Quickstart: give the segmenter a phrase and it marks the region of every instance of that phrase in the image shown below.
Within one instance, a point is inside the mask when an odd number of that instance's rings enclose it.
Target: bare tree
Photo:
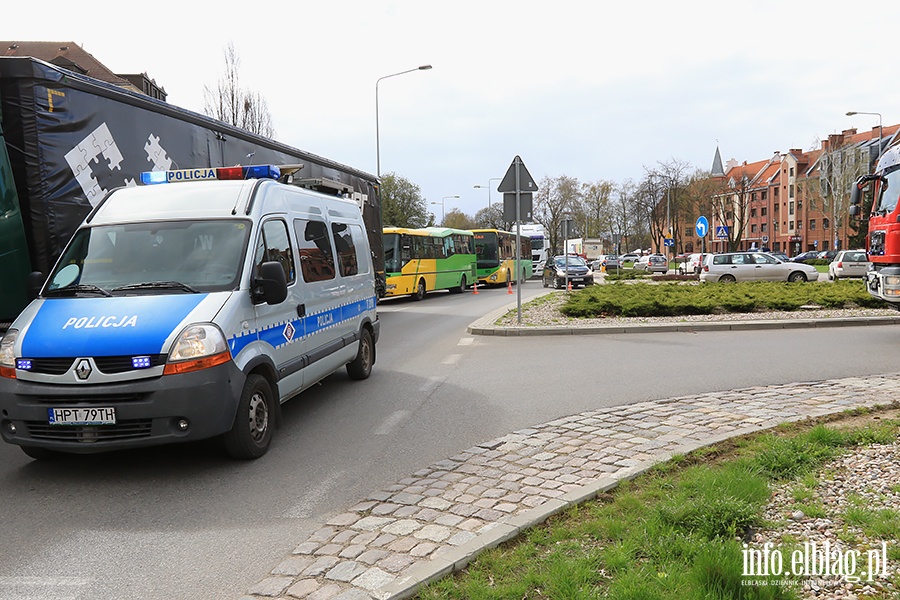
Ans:
[[[746,229],[748,218],[748,208],[754,184],[756,173],[749,172],[745,166],[731,170],[723,191],[715,197],[712,206],[713,215],[715,222],[729,226],[726,239],[727,251],[732,252],[737,251]]]
[[[538,191],[534,197],[533,215],[535,220],[543,224],[548,233],[549,247],[554,252],[562,248],[563,244],[560,240],[561,225],[567,213],[574,217],[574,210],[578,208],[580,197],[579,184],[577,178],[562,175],[556,178],[544,177],[540,183]]]
[[[823,213],[830,215],[835,241],[842,240],[841,229],[848,220],[849,190],[858,177],[868,171],[870,165],[874,160],[873,155],[877,156],[877,149],[859,144],[851,144],[843,145],[833,142],[827,151],[823,152],[813,172],[813,176],[804,188],[810,207],[820,207]],[[859,235],[858,223],[851,223],[854,233],[849,236],[859,245],[859,239],[864,237]],[[817,174],[818,186],[813,181]],[[801,196],[798,189],[798,201]]]
[[[604,232],[609,232],[608,224],[610,217],[609,212],[610,198],[616,185],[612,182],[601,180],[594,183],[583,183],[581,191],[581,211],[583,215],[584,226],[582,230],[586,238],[601,238]]]
[[[640,243],[643,248],[645,235],[641,235],[640,218],[639,212],[636,207],[635,197],[637,192],[637,186],[631,179],[627,179],[617,187],[611,199],[611,220],[612,236],[618,255],[630,251],[628,244]]]
[[[250,132],[271,138],[275,135],[272,119],[265,99],[258,93],[242,88],[239,77],[240,59],[232,42],[225,47],[225,75],[219,79],[215,90],[204,84],[204,111],[207,115]]]

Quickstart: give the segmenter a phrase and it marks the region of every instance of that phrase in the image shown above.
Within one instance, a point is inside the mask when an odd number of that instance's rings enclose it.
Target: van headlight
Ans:
[[[164,369],[164,375],[190,372],[212,367],[230,361],[231,357],[223,332],[215,325],[210,323],[191,325],[184,329],[173,344]]]
[[[18,334],[18,330],[10,329],[0,340],[0,376],[15,378],[15,367],[16,369],[14,349]]]

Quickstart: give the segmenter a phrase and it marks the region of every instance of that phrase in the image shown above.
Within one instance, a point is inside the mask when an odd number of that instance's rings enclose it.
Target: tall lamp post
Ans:
[[[453,195],[449,196],[444,196],[439,203],[437,202],[431,202],[432,205],[440,204],[442,210],[441,221],[441,225],[445,224],[444,223],[444,203],[445,199],[450,198],[455,198],[457,199],[461,197],[458,195]]]
[[[491,198],[491,182],[498,181],[502,180],[502,178],[490,178],[488,186],[484,186],[477,184],[472,187],[477,189],[481,189],[488,188],[488,209],[490,209],[492,205]]]
[[[863,115],[869,115],[878,116],[879,120],[879,148],[878,157],[880,157],[882,152],[883,128],[882,115],[877,112],[850,111],[849,111],[846,114],[846,116]]]
[[[403,71],[391,74],[381,77],[376,80],[375,93],[376,123],[376,149],[377,175],[380,179],[381,174],[380,167],[380,145],[379,116],[378,87],[381,80],[420,70],[428,70],[432,69],[432,65],[423,65],[416,68]]]

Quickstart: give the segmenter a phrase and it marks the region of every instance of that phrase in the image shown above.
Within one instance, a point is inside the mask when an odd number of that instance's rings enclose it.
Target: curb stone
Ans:
[[[841,413],[851,409],[894,405],[900,391],[900,373],[757,387],[685,396],[589,411],[520,430],[479,445],[423,469],[376,493],[327,521],[242,599],[400,600],[415,595],[421,587],[468,565],[480,552],[496,546],[573,505],[590,500],[670,458],[741,435],[762,431],[785,423]]]

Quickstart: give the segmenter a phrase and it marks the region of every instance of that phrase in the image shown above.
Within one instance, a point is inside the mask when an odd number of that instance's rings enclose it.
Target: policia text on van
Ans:
[[[281,403],[344,366],[352,379],[366,379],[372,370],[379,331],[373,265],[360,211],[355,202],[279,183],[277,167],[237,167],[143,174],[144,182],[191,180],[186,182],[115,189],[94,209],[74,235],[40,292],[13,324],[0,343],[0,435],[35,458],[48,458],[59,452],[93,452],[222,436],[227,452],[237,458],[257,458],[267,451]]]

